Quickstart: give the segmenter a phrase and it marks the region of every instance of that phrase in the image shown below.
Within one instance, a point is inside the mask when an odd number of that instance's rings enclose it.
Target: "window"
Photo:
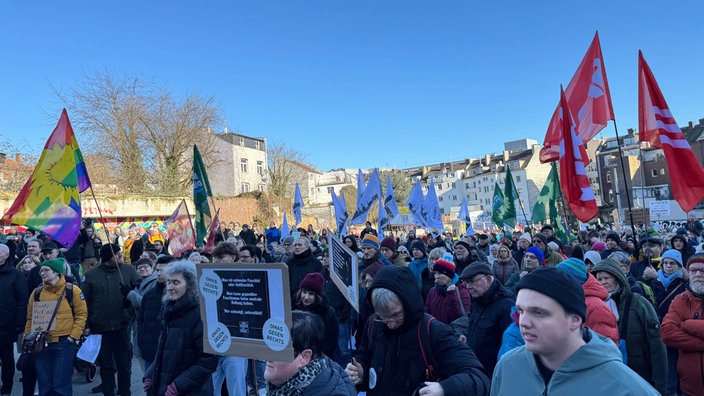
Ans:
[[[452,197],[453,201],[457,201],[457,195],[453,195]]]
[[[444,208],[441,208],[440,210],[441,214],[444,214],[445,213]]]
[[[467,189],[471,188],[469,186],[469,183],[465,183],[465,188]]]
[[[260,174],[258,175],[263,176],[264,172],[263,165],[263,161],[257,161],[257,174]]]
[[[442,184],[438,184],[438,186],[437,184],[438,190],[442,190]]]
[[[261,142],[257,141],[255,141],[255,148],[258,150],[260,150],[261,146]]]
[[[456,187],[456,183],[454,182],[452,182],[451,185],[452,188],[455,188]]]
[[[522,189],[517,189],[518,194],[519,196],[522,195]]]
[[[607,173],[606,176],[606,180],[607,182],[611,182],[612,181],[612,177],[611,173]]]
[[[516,182],[521,182],[521,176],[516,176]]]
[[[515,161],[513,164],[514,169],[519,169],[520,167],[520,165],[518,161]]]
[[[250,190],[250,188],[249,183],[242,183],[242,192],[249,192]]]
[[[652,170],[651,171],[651,176],[653,177],[657,177],[658,173],[657,175],[657,171],[658,170],[654,169]]]
[[[265,190],[265,185],[263,184],[259,184],[258,189],[259,191],[264,192]]]
[[[241,158],[241,170],[243,173],[247,173],[247,168],[248,160],[243,158],[242,160]]]
[[[443,201],[443,197],[441,195],[439,198],[438,196],[438,201],[441,202]]]
[[[245,146],[245,143],[244,138],[240,137],[239,140],[239,145],[243,147]]]
[[[665,174],[665,170],[666,169],[662,168],[660,170],[660,175],[664,175]]]

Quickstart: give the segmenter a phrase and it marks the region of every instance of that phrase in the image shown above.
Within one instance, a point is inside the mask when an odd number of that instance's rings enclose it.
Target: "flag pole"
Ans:
[[[564,197],[563,194],[560,194],[560,201],[562,205],[562,209],[565,223],[565,230],[568,246],[570,243],[569,238],[570,234],[569,225],[567,214],[566,205],[564,201]]]
[[[624,185],[627,197],[627,203],[628,207],[630,224],[632,229],[635,230],[635,226],[633,218],[631,198],[630,192],[628,186],[628,178],[625,169],[625,165],[619,136],[616,122],[614,114],[614,120],[613,124],[617,141],[617,146],[621,165],[622,175],[624,179]],[[641,167],[642,170],[642,164]]]
[[[107,227],[105,223],[106,222],[104,218],[93,189],[91,184],[90,188],[91,194],[93,198],[96,205],[97,210],[102,223],[110,249],[113,256],[115,255],[112,245]],[[120,279],[120,284],[125,284],[123,276],[121,272],[120,266],[118,262],[117,268]]]

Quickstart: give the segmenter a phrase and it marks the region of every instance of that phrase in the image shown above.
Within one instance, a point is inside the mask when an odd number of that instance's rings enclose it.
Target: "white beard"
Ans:
[[[696,282],[690,282],[690,286],[691,290],[698,294],[704,294],[704,282],[698,281]]]

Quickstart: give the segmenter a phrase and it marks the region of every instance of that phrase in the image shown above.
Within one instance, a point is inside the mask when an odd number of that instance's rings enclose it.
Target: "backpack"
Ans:
[[[654,307],[656,303],[656,300],[652,288],[649,286],[643,281],[637,281],[637,285],[638,284],[643,288],[645,296],[651,303]]]

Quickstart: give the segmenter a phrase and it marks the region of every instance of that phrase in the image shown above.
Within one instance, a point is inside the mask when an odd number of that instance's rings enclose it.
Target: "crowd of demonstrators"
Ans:
[[[31,229],[0,247],[0,282],[14,286],[0,291],[6,316],[19,319],[0,328],[0,359],[3,379],[0,394],[11,392],[12,344],[28,325],[34,293],[40,286],[39,301],[58,299],[63,286],[84,303],[85,325],[72,304],[72,326],[66,335],[56,331],[53,349],[67,348],[82,334],[72,330],[85,327],[85,333],[104,335],[99,359],[101,382],[95,393],[130,395],[131,357],[138,357],[144,369],[144,391],[154,395],[203,394],[350,394],[365,390],[369,394],[489,394],[522,393],[534,386],[549,393],[577,386],[596,370],[608,370],[610,376],[600,386],[615,386],[613,378],[624,377],[623,393],[699,394],[704,385],[701,347],[704,256],[696,253],[700,235],[695,219],[669,233],[625,228],[621,234],[604,228],[575,233],[569,244],[559,240],[550,226],[500,233],[480,233],[453,239],[452,234],[412,229],[405,233],[376,231],[367,223],[361,234],[341,237],[344,244],[358,256],[359,312],[353,309],[331,278],[327,229],[301,228],[285,239],[274,222],[262,233],[256,224],[222,223],[212,251],[188,251],[178,259],[168,255],[168,245],[156,228],[117,230],[111,241],[103,240],[90,222],[84,222],[76,245],[67,249]],[[291,334],[296,355],[293,363],[256,361],[238,357],[206,355],[202,349],[202,327],[191,268],[203,262],[282,262],[288,266],[293,309],[299,310]],[[22,372],[23,395],[33,395],[38,380],[40,391],[70,387],[70,377],[47,376],[50,371],[30,369]],[[69,322],[63,299],[58,323],[64,333]],[[568,301],[578,295],[584,306],[584,314]],[[64,364],[47,356],[34,366]],[[185,353],[187,358],[176,361],[174,353]]]

